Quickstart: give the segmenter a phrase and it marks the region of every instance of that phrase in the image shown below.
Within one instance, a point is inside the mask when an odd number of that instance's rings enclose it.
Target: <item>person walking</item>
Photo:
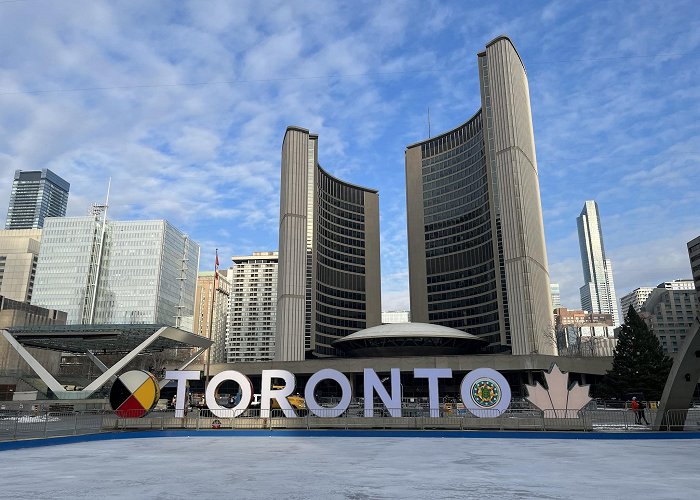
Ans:
[[[637,423],[641,425],[641,420],[643,419],[646,425],[650,425],[646,418],[645,413],[646,404],[642,400],[639,404],[638,413],[638,421]]]
[[[631,408],[634,413],[635,419],[635,424],[641,424],[640,415],[639,410],[640,412],[640,405],[636,397],[633,397],[632,400],[631,404]]]

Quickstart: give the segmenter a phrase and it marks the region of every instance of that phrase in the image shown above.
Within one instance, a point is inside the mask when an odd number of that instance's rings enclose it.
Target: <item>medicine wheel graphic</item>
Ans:
[[[160,391],[158,383],[155,377],[151,374],[145,371],[139,370],[133,370],[124,373],[118,377],[113,384],[111,389],[109,398],[111,407],[120,418],[139,418],[144,416],[154,407],[158,400],[160,395]]]

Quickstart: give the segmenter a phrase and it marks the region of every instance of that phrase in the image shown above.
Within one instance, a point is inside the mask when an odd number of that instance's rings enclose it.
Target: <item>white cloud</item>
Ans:
[[[277,247],[280,147],[286,125],[297,124],[320,134],[319,160],[333,175],[380,190],[384,307],[404,308],[408,299],[403,156],[404,146],[427,137],[426,110],[430,106],[433,135],[466,121],[480,107],[476,54],[490,38],[505,31],[511,35],[528,68],[552,280],[561,282],[563,299],[577,302],[580,272],[575,220],[585,199],[598,199],[603,215],[606,247],[613,261],[618,288],[675,278],[682,269],[683,239],[699,227],[698,204],[700,125],[695,114],[700,101],[697,73],[700,36],[694,2],[677,2],[673,10],[649,1],[630,11],[624,3],[596,6],[575,2],[553,2],[544,6],[467,5],[462,2],[356,2],[345,4],[317,0],[299,3],[255,1],[109,2],[78,0],[71,2],[21,2],[0,6],[2,59],[0,67],[0,172],[7,188],[0,190],[0,210],[6,209],[13,169],[50,168],[71,182],[69,214],[82,215],[93,201],[103,201],[109,176],[113,179],[110,213],[119,218],[166,218],[201,242],[205,257],[218,246],[222,252],[242,254]],[[35,90],[94,90],[27,93]]]

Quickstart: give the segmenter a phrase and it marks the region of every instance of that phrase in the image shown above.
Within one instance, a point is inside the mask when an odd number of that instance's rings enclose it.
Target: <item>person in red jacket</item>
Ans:
[[[640,407],[639,402],[638,402],[636,397],[633,397],[632,400],[631,404],[631,408],[634,413],[635,419],[635,424],[641,424],[641,419],[639,411]]]

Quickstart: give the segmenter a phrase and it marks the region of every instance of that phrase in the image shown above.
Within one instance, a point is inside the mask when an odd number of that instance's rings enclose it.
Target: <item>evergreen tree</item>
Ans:
[[[630,393],[642,393],[647,400],[656,400],[660,399],[672,365],[672,360],[664,354],[660,342],[637,312],[630,306],[619,334],[615,350],[612,369],[608,371],[603,380],[603,390],[609,396],[624,398]]]

